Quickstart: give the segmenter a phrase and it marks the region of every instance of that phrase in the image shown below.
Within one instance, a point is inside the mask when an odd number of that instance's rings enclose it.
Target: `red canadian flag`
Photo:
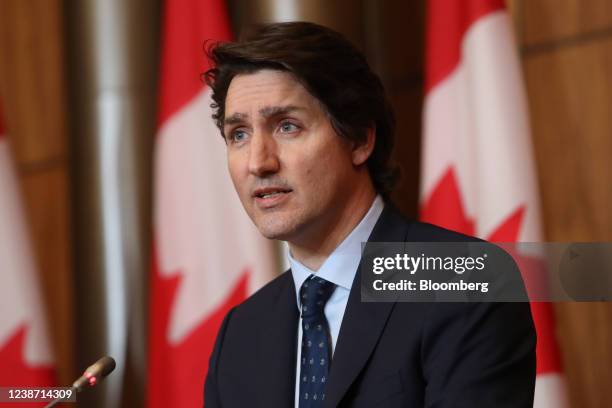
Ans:
[[[538,194],[523,81],[510,19],[502,0],[428,0],[426,58],[426,96],[424,106],[424,129],[421,194],[421,218],[426,221],[492,241],[503,242],[523,241],[536,242],[541,240],[541,231]],[[531,303],[537,334],[537,371],[534,407],[563,407],[566,403],[558,346],[556,342],[552,309],[549,303]]]
[[[2,122],[0,117],[0,386],[55,386],[55,370],[41,294],[38,283],[34,258],[29,243],[22,202],[19,196],[17,180]],[[45,404],[27,404],[22,406],[41,406]]]
[[[203,52],[205,40],[226,41],[230,39],[230,29],[224,1],[218,0],[166,0],[164,9],[160,85],[159,125],[155,145],[154,170],[154,234],[150,316],[149,378],[147,396],[147,407],[189,407],[202,406],[204,380],[216,333],[227,311],[269,280],[276,272],[273,248],[259,233],[248,218],[234,190],[227,170],[225,145],[212,119],[210,90],[201,83],[200,75],[209,67]]]

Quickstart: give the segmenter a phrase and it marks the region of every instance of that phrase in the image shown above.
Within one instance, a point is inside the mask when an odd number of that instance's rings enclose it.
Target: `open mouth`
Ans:
[[[267,193],[255,195],[259,198],[267,198],[276,196],[281,194],[285,194],[287,192],[283,192],[280,191],[278,192]]]
[[[264,199],[277,197],[281,195],[286,194],[292,191],[291,189],[275,188],[267,188],[263,189],[255,190],[254,197],[261,199]]]

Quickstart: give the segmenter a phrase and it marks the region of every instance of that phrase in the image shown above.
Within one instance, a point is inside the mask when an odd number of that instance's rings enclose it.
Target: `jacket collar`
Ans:
[[[369,303],[361,302],[361,271],[359,266],[352,286],[331,367],[330,378],[328,385],[324,407],[336,407],[361,371],[372,353],[384,328],[395,303]],[[367,242],[403,242],[406,237],[408,225],[403,218],[391,205],[387,204]]]

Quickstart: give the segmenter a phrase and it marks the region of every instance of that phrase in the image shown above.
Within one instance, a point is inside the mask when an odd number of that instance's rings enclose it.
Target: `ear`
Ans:
[[[352,161],[354,166],[359,166],[365,163],[372,153],[375,144],[376,138],[375,126],[373,126],[369,128],[368,127],[365,141],[354,145],[352,152]]]

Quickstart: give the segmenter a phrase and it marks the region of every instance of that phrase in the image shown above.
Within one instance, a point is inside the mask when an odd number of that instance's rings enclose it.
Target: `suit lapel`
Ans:
[[[381,303],[369,303],[361,302],[361,271],[359,266],[352,286],[332,362],[329,382],[327,387],[324,407],[336,407],[361,371],[375,348],[385,326],[390,313],[394,306],[393,302]],[[387,204],[368,240],[370,242],[402,242],[406,234],[406,223],[400,215]]]
[[[290,271],[285,273],[284,281],[279,290],[277,295],[263,313],[268,315],[267,323],[258,328],[258,365],[261,369],[259,373],[252,373],[260,391],[257,403],[252,405],[267,407],[280,407],[293,406],[294,400],[296,354],[297,346],[297,336],[298,312],[293,281]]]

